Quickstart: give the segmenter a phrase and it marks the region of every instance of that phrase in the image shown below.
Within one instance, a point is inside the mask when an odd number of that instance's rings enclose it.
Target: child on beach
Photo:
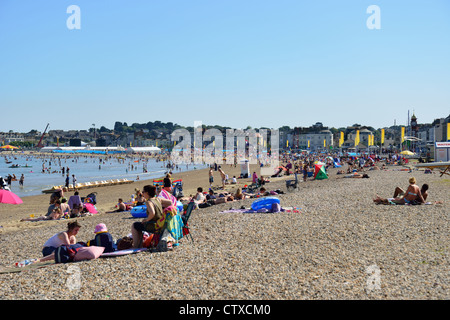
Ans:
[[[94,239],[87,242],[87,246],[94,246],[103,247],[105,248],[104,252],[106,253],[115,251],[114,245],[114,241],[112,236],[108,231],[106,225],[103,223],[101,223],[95,226],[94,233],[96,234]]]

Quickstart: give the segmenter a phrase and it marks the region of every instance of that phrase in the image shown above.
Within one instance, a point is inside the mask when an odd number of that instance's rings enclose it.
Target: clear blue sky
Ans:
[[[309,1],[291,0],[173,0],[112,1],[50,0],[44,1],[0,0],[0,131],[11,130],[25,132],[34,129],[42,131],[49,122],[51,129],[89,129],[92,125],[113,128],[114,122],[141,123],[158,120],[192,126],[196,119],[206,124],[239,127],[309,126],[319,121],[330,127],[344,127],[357,123],[377,128],[406,123],[408,110],[414,111],[421,124],[450,114],[450,0],[417,1],[413,0],[340,0]],[[79,5],[81,12],[81,30],[69,30],[66,25],[68,5]],[[381,12],[381,30],[369,30],[365,22],[371,15],[365,12],[370,5],[378,5]]]

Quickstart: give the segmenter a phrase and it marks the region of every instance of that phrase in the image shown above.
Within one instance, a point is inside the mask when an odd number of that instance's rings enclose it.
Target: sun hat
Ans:
[[[97,225],[96,226],[94,230],[94,233],[105,232],[107,232],[107,228],[105,224],[103,223],[101,223]]]

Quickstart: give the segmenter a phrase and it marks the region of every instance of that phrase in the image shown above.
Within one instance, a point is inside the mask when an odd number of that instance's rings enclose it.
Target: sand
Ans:
[[[1,299],[55,299],[60,300],[173,299],[224,300],[228,299],[257,300],[388,299],[426,299],[437,300],[450,298],[449,279],[449,180],[434,174],[425,174],[421,171],[406,172],[395,166],[390,166],[388,171],[368,171],[369,179],[340,179],[336,169],[329,170],[330,179],[326,180],[301,182],[298,191],[286,192],[284,178],[267,184],[269,191],[280,188],[287,193],[278,196],[283,207],[299,207],[301,212],[259,213],[223,213],[231,208],[250,207],[251,199],[194,210],[190,222],[194,241],[183,238],[179,247],[170,252],[156,253],[144,253],[116,258],[91,260],[72,264],[61,264],[21,273],[0,274]],[[26,258],[41,257],[41,245],[55,233],[64,229],[67,221],[18,222],[19,218],[28,216],[29,212],[45,212],[49,195],[24,198],[24,204],[19,206],[2,205],[0,209],[1,225],[0,242],[1,266],[10,266],[15,262]],[[397,206],[375,205],[371,199],[377,195],[390,198],[396,186],[406,188],[409,176],[416,176],[419,185],[427,182],[430,186],[429,202],[441,201],[445,203],[419,206]],[[104,222],[116,239],[129,233],[131,224],[135,221],[128,213],[103,214],[78,219],[82,226],[76,239],[86,241],[92,238],[95,224]],[[141,181],[134,184],[98,189],[99,209],[105,211],[113,207],[118,197],[128,198],[135,188],[139,188],[148,182]],[[183,178],[186,193],[194,192],[197,186],[208,187],[208,175],[205,169],[173,176]],[[70,286],[75,275],[79,276],[79,286]],[[215,173],[216,182],[220,177]]]

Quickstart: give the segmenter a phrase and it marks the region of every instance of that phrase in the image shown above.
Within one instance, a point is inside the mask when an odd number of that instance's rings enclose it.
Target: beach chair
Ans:
[[[295,190],[298,189],[298,180],[297,173],[295,173],[295,180],[286,180],[286,185],[287,191],[291,190]]]
[[[247,186],[247,192],[249,193],[253,193],[258,191],[258,189],[262,186],[257,183],[253,183]]]
[[[176,199],[178,199],[184,196],[183,189],[183,187],[182,182],[179,181],[174,184],[173,185],[173,195],[174,195]]]
[[[186,209],[186,212],[181,216],[183,221],[184,226],[183,227],[183,236],[187,236],[190,235],[191,239],[192,243],[193,242],[193,238],[189,228],[188,221],[192,212],[193,209],[194,211],[195,205],[196,205],[194,201],[191,201],[188,205]]]

